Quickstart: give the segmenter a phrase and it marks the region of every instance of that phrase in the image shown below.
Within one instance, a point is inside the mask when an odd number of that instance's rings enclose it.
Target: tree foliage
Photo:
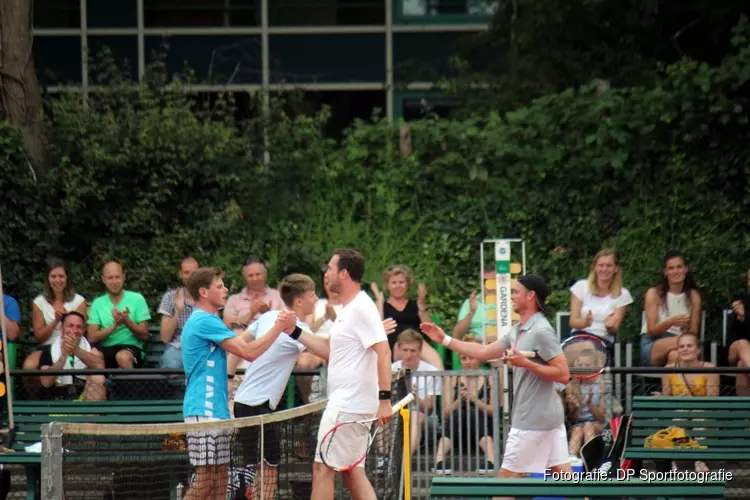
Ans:
[[[461,120],[430,117],[411,123],[414,153],[404,158],[398,148],[398,126],[379,117],[353,125],[339,144],[325,137],[326,112],[310,116],[286,114],[282,103],[273,103],[268,123],[261,116],[237,121],[229,95],[206,107],[189,95],[184,80],[167,81],[157,64],[144,85],[111,78],[109,88],[83,102],[80,95],[65,95],[49,103],[52,168],[36,181],[29,173],[18,133],[6,125],[0,128],[0,140],[8,153],[0,159],[1,214],[5,225],[0,253],[9,290],[28,303],[42,279],[44,255],[55,254],[75,262],[77,286],[90,297],[100,292],[99,267],[105,258],[120,258],[128,271],[128,286],[142,291],[153,304],[165,288],[176,281],[176,265],[185,253],[228,270],[230,285],[241,287],[239,269],[247,253],[256,251],[269,259],[272,282],[291,271],[317,275],[333,249],[342,245],[361,248],[369,260],[366,281],[379,280],[381,271],[391,263],[407,263],[430,288],[429,307],[451,325],[461,301],[477,283],[479,242],[486,237],[522,237],[527,243],[529,268],[545,276],[554,292],[549,301],[555,310],[568,308],[568,287],[586,274],[593,254],[603,246],[613,246],[620,253],[626,285],[637,300],[623,333],[636,336],[643,293],[658,275],[663,252],[677,247],[687,253],[711,311],[723,308],[739,286],[750,256],[750,131],[748,127],[750,54],[747,26],[743,23],[734,32],[735,51],[719,65],[684,59],[658,69],[656,83],[609,90],[601,96],[591,84],[549,94],[509,113],[476,113]]]
[[[587,84],[596,79],[604,80],[614,87],[625,87],[654,84],[660,77],[658,64],[674,64],[684,58],[716,65],[732,50],[730,32],[742,15],[750,15],[750,4],[743,0],[716,2],[709,0],[686,0],[679,2],[666,2],[655,0],[515,0],[501,3],[490,29],[464,40],[458,67],[461,77],[447,83],[465,101],[465,110],[478,111],[513,109],[528,104],[532,99]]]

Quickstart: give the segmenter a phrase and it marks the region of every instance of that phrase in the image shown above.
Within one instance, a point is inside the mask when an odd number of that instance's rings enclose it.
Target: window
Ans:
[[[109,68],[100,66],[105,63],[102,58],[105,54],[109,54],[113,62],[124,77],[128,77],[132,80],[137,80],[138,76],[138,62],[137,37],[133,35],[128,36],[88,36],[88,54],[92,63],[89,67],[89,80],[91,84],[100,84],[97,80],[100,77],[109,74]],[[96,70],[101,68],[101,72]]]
[[[430,23],[453,24],[489,22],[498,5],[498,0],[392,0],[394,4],[394,23],[399,24],[419,24]]]
[[[144,23],[146,27],[219,27],[228,26],[239,27],[260,25],[259,0],[144,0]]]
[[[362,35],[336,35],[279,35],[271,36],[269,45],[271,82],[300,83],[385,82],[385,44],[384,35],[366,34]]]
[[[456,100],[441,97],[440,92],[394,92],[394,118],[402,118],[406,121],[410,121],[422,119],[426,114],[435,114],[442,118],[448,118],[453,110],[459,107],[460,103]]]
[[[133,28],[137,27],[137,4],[136,0],[117,0],[115,1],[87,0],[87,23],[88,27],[99,28],[124,28],[129,27]]]
[[[410,33],[395,33],[393,38],[394,46],[394,78],[399,82],[430,81],[436,81],[441,78],[454,76],[451,57],[459,55],[458,46],[465,37],[475,36],[475,32]]]
[[[82,79],[82,60],[81,41],[79,36],[46,36],[42,37],[35,37],[33,50],[35,66],[41,85],[57,85],[80,84]]]
[[[385,21],[385,1],[391,0],[274,0],[269,2],[269,25],[274,26],[326,26],[349,25],[383,25]]]
[[[154,54],[166,53],[167,70],[171,74],[183,72],[186,66],[195,71],[195,78],[201,83],[225,84],[260,83],[262,79],[261,50],[261,36],[217,35],[191,36],[184,35],[171,37],[147,36],[145,42],[146,63],[152,60]]]
[[[76,28],[80,27],[80,4],[79,0],[36,0],[33,6],[34,28]]]
[[[328,136],[335,138],[340,138],[344,131],[353,124],[356,119],[367,120],[371,119],[376,109],[384,110],[386,100],[385,91],[360,91],[356,90],[346,91],[307,91],[299,90],[288,93],[281,94],[287,104],[286,112],[290,114],[310,114],[320,111],[323,106],[330,106],[331,116],[327,129]]]

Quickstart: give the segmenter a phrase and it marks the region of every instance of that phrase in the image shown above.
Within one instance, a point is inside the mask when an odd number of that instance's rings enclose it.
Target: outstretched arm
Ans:
[[[422,323],[419,328],[435,342],[445,345],[450,349],[462,355],[468,356],[482,361],[486,361],[503,357],[504,353],[507,348],[502,342],[498,340],[487,345],[483,345],[471,342],[464,342],[447,336],[443,330],[433,323]],[[444,340],[449,338],[450,341]]]

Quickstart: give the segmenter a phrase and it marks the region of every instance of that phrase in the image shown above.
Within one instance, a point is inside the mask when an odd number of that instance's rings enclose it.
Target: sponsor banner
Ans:
[[[510,333],[512,321],[511,287],[510,242],[498,241],[495,245],[496,283],[497,283],[496,296],[498,339]]]

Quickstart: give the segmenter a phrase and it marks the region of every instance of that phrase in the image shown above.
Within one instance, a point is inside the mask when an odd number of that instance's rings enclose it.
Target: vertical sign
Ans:
[[[496,297],[498,338],[502,338],[510,332],[512,324],[511,281],[510,246],[510,242],[506,241],[496,241],[495,246],[496,282],[497,290]]]

